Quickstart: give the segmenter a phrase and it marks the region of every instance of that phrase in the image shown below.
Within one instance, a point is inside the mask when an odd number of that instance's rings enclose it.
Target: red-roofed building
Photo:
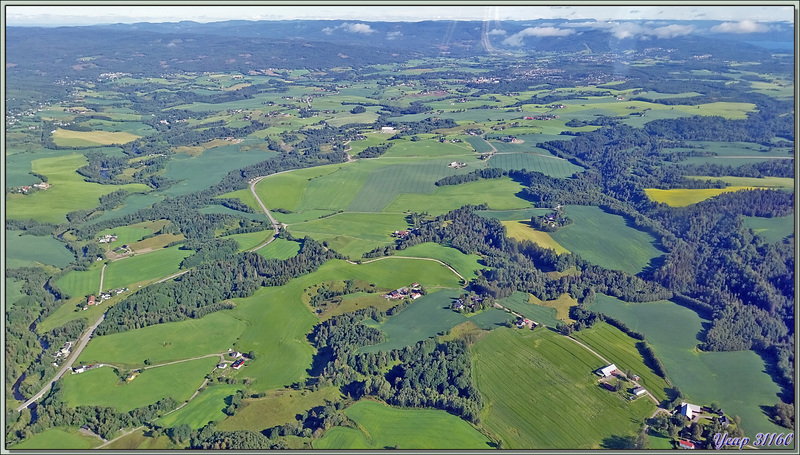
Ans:
[[[694,449],[696,448],[695,444],[689,441],[684,440],[680,440],[679,443],[679,447],[683,449]]]
[[[95,297],[94,295],[90,295],[88,299],[88,305],[94,305],[95,303]]]

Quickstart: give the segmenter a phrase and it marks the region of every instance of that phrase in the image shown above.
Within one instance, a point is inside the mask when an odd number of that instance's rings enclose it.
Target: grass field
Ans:
[[[67,428],[57,427],[48,429],[32,436],[21,443],[10,447],[13,450],[33,450],[37,449],[42,450],[81,450],[90,449],[103,443],[99,438],[82,434],[73,428]]]
[[[181,154],[175,155],[168,163],[164,177],[180,181],[160,193],[171,196],[186,194],[202,190],[221,180],[230,171],[263,161],[275,156],[276,152],[265,152],[257,150],[242,152],[237,144],[211,148],[196,157]]]
[[[157,425],[168,428],[172,428],[178,425],[187,424],[194,429],[199,429],[212,421],[217,422],[226,418],[227,416],[224,411],[230,403],[225,400],[243,386],[218,384],[213,386],[207,387],[188,404],[179,410],[162,417],[154,422]]]
[[[707,404],[713,401],[718,401],[728,415],[739,415],[742,419],[742,425],[747,433],[785,431],[769,421],[759,406],[773,406],[778,400],[779,388],[765,372],[765,363],[754,351],[719,352],[701,352],[696,349],[706,322],[693,311],[669,301],[627,304],[614,298],[599,294],[589,309],[607,314],[622,321],[633,330],[643,333],[665,367],[669,379],[695,404]]]
[[[508,178],[501,178],[471,182],[459,185],[451,185],[439,187],[431,194],[400,194],[385,208],[386,212],[413,211],[419,212],[426,211],[433,215],[442,214],[467,204],[479,204],[486,203],[491,209],[504,210],[516,209],[529,206],[529,202],[516,196],[524,187]]]
[[[6,243],[4,247],[6,258],[6,268],[14,268],[26,266],[35,266],[36,263],[51,265],[58,267],[64,267],[75,259],[74,255],[67,249],[65,244],[50,236],[43,236],[21,235],[25,231],[20,231],[6,230]]]
[[[402,348],[449,330],[467,320],[465,316],[450,309],[453,300],[460,295],[461,290],[443,290],[422,297],[382,324],[375,326],[386,334],[387,341],[382,343],[361,348],[358,352],[376,352],[380,350],[386,351]],[[470,321],[483,328],[492,328],[506,321],[508,317],[504,312],[490,308],[479,314],[469,317]]]
[[[419,257],[426,257],[440,260],[452,267],[468,280],[477,275],[477,271],[487,267],[480,264],[481,256],[474,254],[467,255],[456,249],[429,242],[426,243],[418,244],[395,253],[396,256]]]
[[[221,238],[234,240],[239,244],[238,250],[239,252],[248,250],[257,246],[271,237],[275,233],[269,229],[268,231],[261,231],[231,235],[222,237]]]
[[[496,210],[476,211],[477,215],[487,218],[495,218],[501,221],[512,221],[529,220],[534,215],[543,215],[551,212],[552,210],[548,208],[540,208],[528,207],[528,208],[513,210]]]
[[[299,391],[288,389],[271,391],[263,398],[242,400],[246,405],[234,415],[219,423],[217,427],[219,431],[249,430],[258,431],[296,421],[296,415],[318,406],[324,406],[328,402],[338,401],[342,396],[340,390],[336,387],[325,387],[314,392],[308,391]]]
[[[519,240],[528,240],[544,248],[548,248],[553,249],[557,254],[569,253],[569,251],[553,239],[549,233],[537,230],[531,227],[529,220],[518,220],[514,221],[503,221],[502,224],[506,227],[508,236]]]
[[[67,405],[74,407],[83,405],[115,407],[119,411],[126,412],[134,408],[151,404],[163,398],[171,396],[179,402],[189,399],[203,381],[205,375],[210,372],[219,360],[218,358],[206,358],[145,370],[129,383],[118,383],[119,378],[110,367],[102,367],[79,374],[66,375],[63,380],[64,399]]]
[[[95,239],[99,238],[105,235],[116,235],[117,239],[115,242],[101,246],[101,247],[113,249],[119,246],[132,244],[140,240],[145,236],[153,233],[152,229],[150,229],[143,226],[147,223],[137,223],[136,225],[124,226],[99,231],[95,237]]]
[[[743,216],[744,226],[751,229],[758,235],[762,237],[767,241],[771,243],[777,242],[790,235],[795,232],[794,218],[793,214],[788,216],[768,218]]]
[[[228,193],[218,196],[218,198],[237,198],[257,212],[262,212],[262,210],[252,193],[249,187],[248,188]]]
[[[494,155],[489,161],[490,168],[491,167],[507,170],[517,169],[515,170],[525,169],[529,171],[537,171],[549,176],[559,178],[565,178],[584,170],[582,167],[573,164],[566,160],[532,153],[505,153]]]
[[[392,141],[396,144],[386,151],[385,156],[390,157],[436,157],[453,156],[454,158],[463,155],[473,155],[473,149],[464,143],[453,143],[449,142],[441,143],[431,135],[418,135],[424,140],[418,141]]]
[[[165,198],[163,196],[152,194],[133,194],[127,198],[122,206],[114,210],[106,211],[99,216],[92,219],[91,223],[94,223],[114,219],[134,213],[141,209],[149,207]]]
[[[105,449],[112,450],[161,450],[179,448],[184,447],[176,447],[167,435],[161,435],[157,438],[153,438],[151,430],[140,429],[117,440],[105,447]]]
[[[306,169],[302,169],[271,176],[260,181],[256,186],[256,192],[268,208],[281,208],[292,211],[318,209],[340,210],[345,208],[349,201],[342,201],[342,197],[352,197],[351,193],[358,191],[369,173],[362,161],[346,165],[340,164],[322,166]],[[329,182],[333,186],[328,186],[327,194],[319,200],[314,200],[311,194],[305,197],[305,192],[312,182]],[[308,190],[310,192],[322,193],[320,191]],[[336,188],[339,190],[334,192],[329,189]],[[333,193],[345,193],[339,195]],[[305,202],[301,208],[301,202]]]
[[[492,151],[492,147],[485,140],[480,137],[474,136],[469,136],[466,140],[473,148],[477,153],[488,153]]]
[[[489,439],[466,422],[457,417],[440,410],[418,409],[401,409],[390,407],[378,402],[362,400],[345,409],[345,414],[357,424],[358,428],[336,427],[329,429],[324,436],[314,442],[314,450],[343,449],[366,449],[379,450],[396,447],[403,450],[424,449],[428,450],[457,449],[482,449],[487,450],[491,448]]]
[[[740,177],[728,176],[717,177],[705,176],[687,176],[687,178],[699,180],[711,180],[713,181],[720,180],[734,186],[758,187],[763,188],[777,188],[794,189],[794,179],[792,178],[771,177],[759,178]]]
[[[192,250],[182,250],[175,246],[144,254],[137,255],[112,262],[106,268],[104,283],[106,289],[125,287],[131,284],[163,277],[179,271],[180,262],[186,257],[192,254]]]
[[[98,292],[100,283],[101,265],[97,264],[86,271],[70,271],[62,277],[55,283],[61,290],[66,292],[73,298],[81,298],[88,294],[95,294]]]
[[[139,138],[140,136],[126,132],[92,131],[75,131],[58,128],[53,134],[53,140],[56,145],[68,147],[73,146],[84,146],[101,145],[122,144],[130,142]]]
[[[535,304],[531,302],[533,296],[529,294],[521,292],[516,292],[510,296],[502,299],[497,302],[505,308],[516,312],[538,323],[545,324],[546,326],[555,328],[560,321],[557,317],[557,309]]]
[[[185,239],[184,233],[179,234],[168,233],[164,234],[161,234],[136,242],[129,244],[130,249],[135,253],[143,254],[152,251],[161,249],[174,242],[177,242]]]
[[[9,307],[18,299],[25,295],[22,291],[23,281],[12,278],[7,277],[4,282],[5,298],[7,303]]]
[[[104,363],[135,365],[142,365],[145,359],[149,359],[153,364],[223,352],[230,348],[246,326],[245,322],[231,316],[228,310],[215,312],[201,318],[148,326],[143,328],[102,336],[96,336],[91,340],[79,357],[79,361],[87,364]]]
[[[747,186],[731,186],[724,188],[690,189],[670,189],[666,190],[649,188],[644,190],[649,198],[655,202],[664,203],[670,206],[677,207],[682,207],[697,203],[702,201],[719,195],[723,193],[732,192],[743,190],[755,189],[757,187]]]
[[[629,226],[623,217],[607,213],[598,207],[590,206],[568,206],[565,213],[574,220],[573,224],[566,226],[551,234],[552,238],[568,250],[595,264],[611,269],[622,270],[635,275],[642,271],[652,259],[664,254],[654,246],[655,239],[649,234]]]
[[[263,257],[283,260],[296,255],[299,251],[301,247],[301,243],[293,241],[277,238],[268,245],[258,250],[257,253]]]
[[[405,215],[397,213],[349,213],[345,212],[325,218],[290,225],[288,229],[294,237],[302,238],[307,235],[319,241],[327,241],[330,248],[357,259],[364,253],[377,247],[392,244],[394,239],[389,235],[395,231],[407,229],[409,225],[405,219]]]
[[[529,303],[536,305],[552,308],[556,310],[556,318],[568,322],[576,322],[569,317],[569,311],[571,307],[575,306],[579,303],[567,293],[564,293],[554,300],[542,301],[530,293]]]
[[[475,380],[487,403],[481,415],[483,424],[505,442],[504,449],[585,449],[606,447],[612,438],[636,434],[641,422],[651,414],[655,407],[651,400],[638,400],[631,402],[598,386],[593,370],[602,366],[602,361],[574,342],[549,330],[539,329],[533,331],[502,328],[491,332],[473,346]]]
[[[668,383],[645,365],[644,361],[636,346],[637,341],[616,328],[602,321],[588,329],[574,332],[573,337],[583,342],[601,355],[615,364],[623,371],[629,370],[640,377],[639,383],[649,391],[660,401],[667,399],[666,389],[670,387]]]
[[[85,156],[79,153],[51,158],[43,158],[32,161],[32,170],[37,173],[45,175],[52,187],[27,196],[7,197],[6,204],[6,214],[9,219],[26,219],[31,218],[43,222],[60,223],[66,221],[65,217],[66,213],[80,209],[87,209],[95,207],[99,204],[98,198],[113,191],[123,189],[130,192],[146,192],[151,190],[144,184],[104,185],[82,181],[83,177],[74,172],[87,163]]]

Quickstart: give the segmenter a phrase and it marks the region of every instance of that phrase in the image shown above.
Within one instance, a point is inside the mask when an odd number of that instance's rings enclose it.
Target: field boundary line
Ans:
[[[407,256],[385,256],[383,257],[375,258],[367,261],[357,262],[349,260],[345,261],[349,263],[355,265],[366,264],[380,260],[395,258],[401,259],[405,259],[426,260],[436,262],[446,267],[466,283],[467,281],[464,277],[451,266],[448,264],[440,260],[432,258],[419,257]]]

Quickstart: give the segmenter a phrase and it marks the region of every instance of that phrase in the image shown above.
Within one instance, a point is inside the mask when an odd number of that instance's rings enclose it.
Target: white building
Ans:
[[[691,420],[696,415],[700,414],[701,410],[700,406],[695,405],[687,403],[682,403],[680,410],[681,415],[685,416]]]
[[[618,370],[618,369],[615,364],[610,364],[598,370],[597,369],[597,373],[604,377],[608,377]]]

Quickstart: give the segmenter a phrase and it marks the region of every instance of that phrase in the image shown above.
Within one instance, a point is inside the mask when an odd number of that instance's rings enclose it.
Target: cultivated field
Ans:
[[[314,392],[308,391],[300,391],[285,389],[270,391],[265,398],[249,399],[242,400],[245,406],[234,415],[219,423],[217,428],[221,431],[248,430],[258,431],[296,421],[296,415],[318,406],[323,406],[342,397],[341,392],[335,387],[325,387]]]
[[[364,253],[377,247],[391,244],[395,240],[389,235],[395,231],[407,229],[409,226],[403,214],[395,213],[350,213],[346,212],[321,219],[290,225],[288,229],[294,237],[302,238],[307,235],[319,241],[327,241],[329,246],[336,251],[354,258],[359,258]]]
[[[101,269],[102,265],[96,264],[86,271],[70,271],[54,283],[63,291],[67,293],[73,298],[82,298],[86,295],[97,293],[99,289]]]
[[[466,422],[457,417],[440,410],[416,409],[401,409],[390,407],[378,402],[361,400],[347,409],[344,413],[357,424],[357,429],[342,427],[330,428],[322,438],[314,442],[314,448],[318,450],[343,449],[377,449],[395,448],[407,450],[420,449],[432,450],[453,449],[482,449],[487,450],[491,448],[489,439]]]
[[[558,325],[559,321],[556,309],[535,304],[530,301],[536,298],[529,294],[521,292],[516,292],[510,296],[502,299],[497,302],[505,308],[506,308],[524,316],[538,323],[554,328]]]
[[[599,386],[593,371],[602,366],[602,360],[572,341],[549,330],[539,329],[533,331],[502,328],[490,333],[473,346],[474,376],[486,402],[481,418],[485,426],[504,441],[504,447],[512,449],[584,449],[608,447],[616,437],[623,437],[635,434],[641,422],[653,412],[655,405],[649,400],[628,401],[618,394],[609,392]]]
[[[739,187],[743,186],[748,187],[771,188],[777,188],[794,189],[794,179],[790,178],[772,177],[755,178],[745,177],[724,176],[720,177],[702,176],[687,176],[687,178],[699,180],[709,180],[713,181],[720,180],[735,187]]]
[[[571,307],[575,306],[579,303],[567,293],[564,293],[554,300],[543,301],[531,294],[529,296],[529,302],[535,305],[543,306],[555,309],[556,311],[556,317],[560,320],[567,322],[576,322],[569,317],[569,311]]]
[[[775,243],[795,232],[794,218],[793,214],[788,216],[767,218],[743,216],[744,226],[750,229],[770,243]]]
[[[56,145],[64,147],[103,145],[120,144],[127,143],[139,138],[140,136],[126,132],[92,131],[75,131],[58,128],[53,134],[53,140]]]
[[[426,211],[432,215],[439,215],[458,208],[466,204],[487,204],[491,209],[504,210],[516,209],[529,206],[528,202],[516,196],[524,187],[508,178],[481,180],[458,185],[451,185],[439,187],[431,194],[400,194],[383,210],[388,211],[412,211],[421,212]]]
[[[426,242],[396,252],[395,256],[420,257],[424,257],[437,259],[451,266],[468,280],[477,275],[477,271],[488,267],[481,265],[481,256],[474,254],[467,255],[456,249],[430,242]]]
[[[62,450],[81,450],[90,449],[103,443],[99,438],[82,434],[73,428],[67,428],[57,427],[48,429],[38,434],[32,436],[28,439],[19,444],[9,447],[11,450],[51,450],[55,449]]]
[[[258,250],[257,253],[267,258],[271,258],[283,260],[296,255],[299,251],[302,243],[279,238],[274,240],[268,245]]]
[[[165,177],[180,181],[160,193],[170,196],[175,196],[200,191],[209,187],[220,180],[230,171],[263,161],[275,156],[276,152],[266,152],[258,150],[253,150],[245,152],[240,151],[240,145],[228,145],[207,150],[197,157],[180,154],[173,157],[166,166]]]
[[[123,287],[136,283],[168,276],[179,271],[180,262],[186,257],[192,254],[192,250],[182,250],[177,246],[171,247],[144,254],[132,256],[109,263],[106,269],[104,283],[105,289],[111,289]]]
[[[103,449],[114,450],[144,450],[148,449],[155,450],[160,450],[180,448],[185,447],[176,447],[169,437],[163,434],[154,439],[150,430],[140,429],[121,438],[108,445]]]
[[[669,205],[675,207],[682,207],[697,203],[724,193],[745,190],[755,189],[757,187],[747,186],[732,186],[724,188],[688,189],[670,189],[666,190],[649,188],[644,190],[651,200]]]
[[[773,406],[778,399],[779,388],[765,372],[765,363],[754,351],[721,352],[700,352],[697,347],[701,340],[704,321],[693,311],[669,301],[641,303],[626,303],[599,293],[589,309],[607,314],[622,321],[633,330],[643,333],[665,367],[669,379],[695,404],[707,404],[713,401],[719,402],[727,414],[742,416],[742,425],[746,432],[786,432],[769,421],[759,406]]]
[[[654,246],[656,240],[649,234],[629,226],[623,217],[607,213],[598,207],[590,206],[568,206],[565,213],[574,220],[573,224],[566,226],[551,234],[552,238],[568,250],[595,264],[611,269],[622,270],[635,275],[642,271],[652,259],[664,254]]]
[[[507,232],[507,236],[520,240],[528,240],[544,248],[548,248],[553,249],[557,254],[569,253],[569,251],[553,239],[549,233],[537,230],[531,227],[529,220],[515,220],[513,221],[503,221],[502,223],[506,228]]]
[[[218,385],[208,386],[188,404],[179,410],[169,414],[155,421],[155,425],[170,428],[183,424],[187,424],[194,429],[199,429],[212,421],[217,422],[226,418],[227,416],[224,411],[230,403],[228,398],[243,386],[235,385],[216,384]]]
[[[67,249],[65,244],[55,239],[51,236],[43,236],[21,235],[25,231],[18,231],[8,230],[6,233],[6,242],[4,246],[4,251],[6,255],[6,267],[11,268],[29,266],[33,266],[38,263],[61,267],[65,266],[75,259],[74,254]]]
[[[67,374],[63,380],[64,401],[71,407],[86,405],[115,407],[119,411],[125,412],[138,407],[149,405],[163,398],[171,396],[179,402],[189,399],[203,381],[204,376],[211,371],[219,360],[218,358],[207,358],[145,370],[132,381],[126,383],[117,376],[111,367],[102,367],[79,374]]]

